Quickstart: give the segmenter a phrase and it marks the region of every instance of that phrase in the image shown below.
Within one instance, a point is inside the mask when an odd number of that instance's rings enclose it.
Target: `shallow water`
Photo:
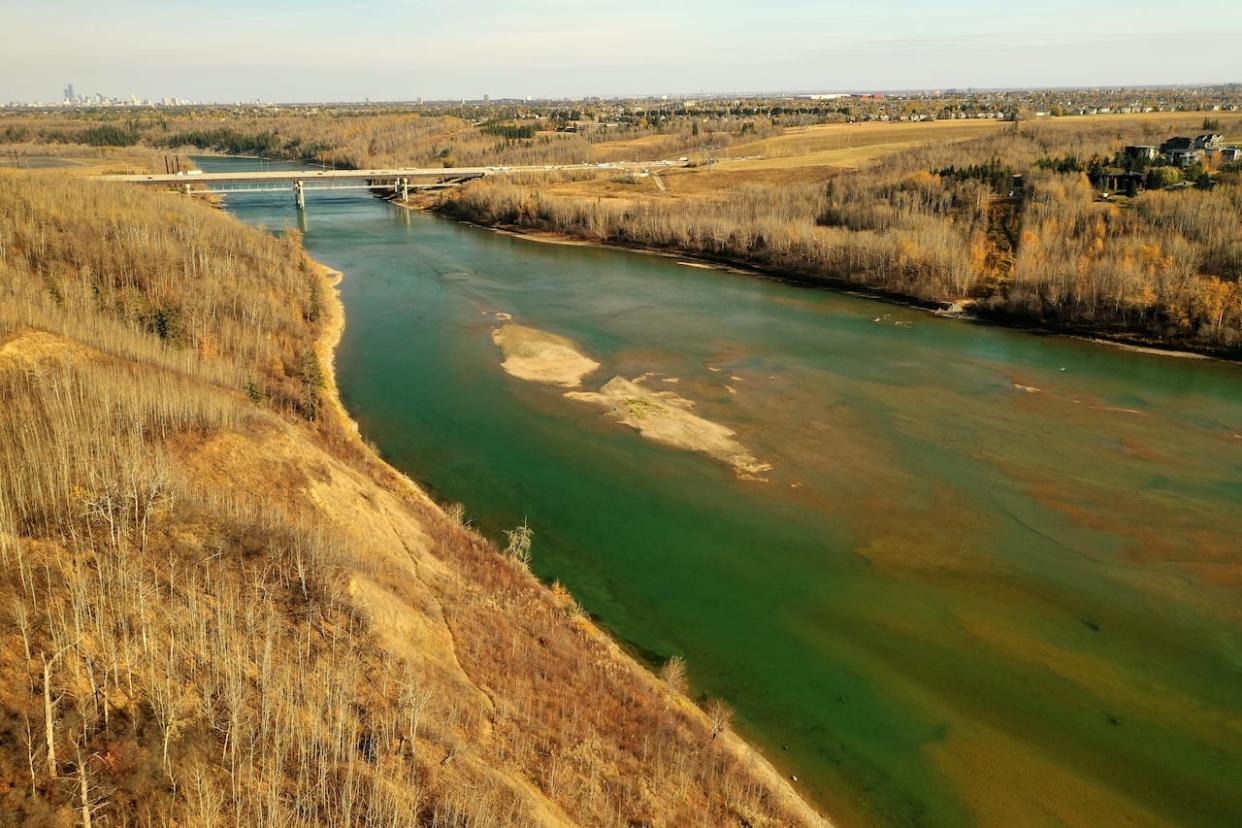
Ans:
[[[566,584],[589,611],[645,659],[685,656],[696,693],[724,697],[738,710],[738,728],[798,781],[797,787],[843,825],[1237,824],[1242,803],[1242,369],[1235,365],[1124,352],[1105,346],[945,320],[874,301],[682,266],[665,259],[617,251],[539,244],[401,211],[370,198],[309,194],[304,240],[311,255],[342,272],[348,326],[336,360],[345,404],[388,459],[447,501],[461,501],[488,535],[530,520],[537,574]],[[707,456],[658,445],[555,389],[508,376],[490,336],[498,313],[571,339],[603,367],[583,382],[592,391],[612,377],[654,373],[648,383],[695,401],[698,415],[734,428],[747,448],[774,467],[763,482],[745,480]],[[292,194],[229,197],[229,208],[247,222],[298,226]],[[204,170],[255,162],[199,158]]]

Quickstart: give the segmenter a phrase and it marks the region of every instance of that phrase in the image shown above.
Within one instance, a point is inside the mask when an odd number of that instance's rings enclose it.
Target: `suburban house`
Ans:
[[[1193,142],[1194,148],[1202,150],[1213,150],[1222,149],[1225,145],[1223,136],[1216,134],[1204,134],[1196,137]]]
[[[1105,193],[1137,192],[1145,189],[1146,177],[1144,173],[1119,171],[1105,171],[1099,174],[1098,184]]]
[[[1201,161],[1203,157],[1203,151],[1196,149],[1189,149],[1185,150],[1170,150],[1167,154],[1169,161],[1175,166],[1184,167],[1188,167],[1197,162]]]
[[[1154,148],[1138,146],[1128,146],[1124,148],[1125,155],[1130,158],[1150,160],[1163,156],[1170,164],[1184,168],[1208,159],[1221,164],[1234,163],[1242,160],[1242,147],[1226,145],[1224,138],[1218,134],[1211,133],[1199,135],[1193,138],[1182,136],[1171,138],[1160,146],[1158,155],[1149,155],[1146,151]]]
[[[1187,167],[1201,159],[1203,154],[1202,148],[1197,148],[1195,144],[1197,139],[1179,136],[1170,139],[1161,145],[1160,150],[1170,163],[1176,166]]]
[[[1198,163],[1206,163],[1210,170],[1219,169],[1222,165],[1242,163],[1242,146],[1226,145],[1222,135],[1211,133],[1192,137],[1180,136],[1172,137],[1158,147],[1150,145],[1125,145],[1111,167],[1093,166],[1091,172],[1091,182],[1100,188],[1106,199],[1112,194],[1119,193],[1135,194],[1145,189],[1149,183],[1146,171],[1149,167],[1167,164],[1186,169]],[[1014,186],[1020,193],[1020,183]]]
[[[1147,160],[1153,160],[1157,159],[1159,155],[1159,151],[1157,147],[1153,145],[1132,145],[1124,147],[1124,153],[1127,158]]]

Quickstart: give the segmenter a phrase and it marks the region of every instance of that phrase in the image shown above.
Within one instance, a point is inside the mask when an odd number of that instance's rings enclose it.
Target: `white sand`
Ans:
[[[569,398],[598,405],[608,409],[608,414],[621,423],[637,430],[642,436],[659,443],[686,450],[704,453],[733,467],[738,475],[750,479],[763,479],[757,476],[771,469],[770,465],[757,460],[737,439],[734,430],[692,413],[693,403],[667,390],[658,391],[647,388],[636,381],[617,376],[613,378],[597,392],[570,392],[565,395]]]
[[[506,323],[492,332],[492,339],[502,351],[505,358],[501,367],[510,374],[524,380],[572,388],[580,386],[582,378],[596,370],[600,364],[580,352],[572,341],[559,335],[512,323]]]

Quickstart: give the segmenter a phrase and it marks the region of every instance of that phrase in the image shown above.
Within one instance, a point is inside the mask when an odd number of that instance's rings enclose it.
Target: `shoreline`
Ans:
[[[347,320],[339,286],[345,278],[344,273],[319,262],[303,251],[308,266],[323,288],[324,323],[315,344],[324,380],[323,396],[334,416],[340,418],[354,449],[361,452],[368,461],[382,469],[403,488],[448,520],[448,515],[414,478],[387,462],[364,439],[357,421],[351,416],[341,400],[335,365],[335,354],[343,336]],[[775,795],[781,796],[792,810],[798,811],[806,823],[832,828],[834,824],[791,784],[790,775],[783,772],[756,746],[729,728],[718,734],[725,750],[759,780],[765,782]],[[627,650],[618,638],[594,620],[587,619],[585,623],[591,634],[604,644],[610,657],[622,667],[635,671],[652,694],[667,694],[672,704],[698,719],[707,732],[712,731],[707,715],[689,695],[671,692],[655,673]],[[551,587],[532,576],[536,589],[550,593]]]
[[[948,302],[924,300],[832,279],[811,277],[726,257],[713,257],[665,248],[610,242],[584,238],[567,233],[510,225],[491,225],[437,211],[433,205],[421,206],[393,200],[389,202],[397,207],[417,212],[429,212],[448,220],[502,235],[542,244],[614,250],[671,259],[686,266],[774,281],[798,287],[834,292],[914,309],[936,317],[1013,330],[1036,335],[1061,337],[1136,353],[1182,359],[1208,360],[1237,365],[1242,364],[1242,352],[1235,353],[1170,345],[1138,335],[1112,335],[1095,329],[1076,326],[1025,323],[1020,320],[947,310],[953,306]]]

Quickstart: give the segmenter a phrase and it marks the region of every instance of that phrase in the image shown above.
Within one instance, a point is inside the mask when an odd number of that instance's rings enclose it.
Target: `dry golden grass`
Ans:
[[[663,202],[670,205],[687,202],[704,202],[725,203],[755,188],[802,187],[822,183],[842,173],[842,168],[834,166],[812,167],[780,167],[765,169],[733,169],[721,164],[709,167],[691,168],[673,168],[645,177],[610,172],[588,173],[525,182],[545,197],[569,197],[606,199],[616,203],[636,204],[648,202]]]
[[[912,141],[908,142],[882,143],[811,151],[784,156],[766,157],[742,160],[726,160],[719,163],[719,167],[724,170],[753,170],[758,171],[795,169],[800,168],[831,167],[839,169],[854,169],[892,154],[923,145],[927,141]]]
[[[828,124],[788,128],[781,135],[751,143],[737,144],[729,148],[730,157],[763,156],[762,158],[720,162],[721,169],[773,169],[824,166],[854,167],[892,153],[928,144],[958,141],[995,132],[1006,125],[1002,122],[991,120],[956,120],[908,123],[877,122]]]
[[[674,159],[686,154],[697,154],[711,146],[717,154],[727,151],[720,149],[731,146],[736,139],[733,133],[705,131],[698,135],[693,134],[688,124],[681,124],[677,131],[641,135],[636,137],[612,140],[597,140],[590,147],[590,160],[603,162],[618,161],[649,161]]]
[[[1205,119],[1217,119],[1233,124],[1236,129],[1239,122],[1238,115],[1229,113],[1197,112],[1170,112],[1132,113],[1111,113],[1092,115],[1074,115],[1040,119],[1036,122],[1041,126],[1076,131],[1086,128],[1091,129],[1105,127],[1132,127],[1137,124],[1148,124],[1160,129],[1186,133],[1203,133],[1202,124]]]
[[[0,174],[0,810],[4,824],[478,826],[541,825],[800,825],[820,822],[771,771],[733,737],[712,738],[721,724],[639,667],[587,621],[565,591],[542,588],[527,571],[442,512],[419,490],[365,450],[337,406],[326,354],[342,318],[324,273],[306,264],[295,236],[275,240],[184,198],[94,183],[69,186],[57,175]]]
[[[179,162],[185,169],[192,166],[186,157],[170,151],[161,152],[144,146],[120,147],[95,147],[82,144],[47,143],[0,143],[0,170],[35,169],[53,167],[63,174],[87,176],[115,173],[165,172],[165,158],[172,162]]]

